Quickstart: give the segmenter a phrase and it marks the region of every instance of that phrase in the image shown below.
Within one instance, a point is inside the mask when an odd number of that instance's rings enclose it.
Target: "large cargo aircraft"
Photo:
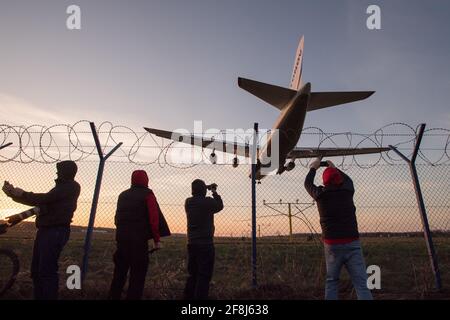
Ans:
[[[258,163],[257,174],[257,180],[262,179],[266,174],[261,172],[262,168],[273,167],[274,154],[278,156],[277,160],[278,168],[275,173],[281,174],[285,171],[291,171],[295,166],[295,159],[319,157],[327,157],[357,155],[378,153],[390,150],[389,148],[380,147],[366,148],[314,148],[296,147],[301,135],[307,112],[365,99],[371,96],[375,91],[318,92],[311,92],[311,83],[302,84],[302,76],[304,37],[301,37],[296,54],[291,80],[290,89],[243,78],[238,78],[238,86],[270,104],[280,110],[280,114],[273,127],[265,145],[261,148],[257,147],[257,157],[262,160]],[[210,138],[192,136],[183,136],[178,133],[151,128],[145,128],[148,132],[164,138],[212,149],[212,156],[216,150],[234,154],[233,166],[237,166],[238,162],[237,156],[251,157],[252,145],[235,142],[220,141]]]

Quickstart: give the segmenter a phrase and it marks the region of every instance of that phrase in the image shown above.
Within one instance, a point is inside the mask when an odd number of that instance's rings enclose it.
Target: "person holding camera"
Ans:
[[[356,208],[354,204],[353,198],[355,190],[351,178],[343,172],[335,167],[331,161],[322,162],[319,157],[311,163],[309,172],[306,177],[304,185],[307,191],[316,202],[319,211],[324,247],[327,274],[326,276],[325,299],[330,300],[338,300],[338,286],[341,269],[345,266],[350,276],[357,295],[358,299],[363,300],[373,300],[372,295],[367,286],[367,277],[366,268],[359,239],[359,235],[356,214]],[[314,181],[315,175],[320,166],[328,167],[324,170],[322,177],[323,179],[323,186],[315,186]]]
[[[221,198],[216,191],[218,185],[214,184],[207,186],[203,180],[197,179],[192,182],[192,197],[185,200],[185,209],[187,217],[187,232],[188,242],[187,246],[188,254],[188,275],[184,293],[185,299],[192,300],[204,300],[208,299],[209,291],[209,285],[213,273],[215,257],[215,251],[213,239],[215,230],[214,223],[214,215],[222,210],[224,206]],[[212,197],[206,197],[207,190],[212,191]]]
[[[59,257],[70,236],[70,225],[75,211],[77,207],[77,201],[80,194],[80,186],[74,179],[77,172],[77,166],[75,162],[69,160],[56,163],[57,175],[55,187],[46,193],[40,193],[26,192],[5,181],[3,191],[16,202],[26,205],[36,207],[21,213],[8,217],[8,224],[12,226],[33,215],[36,215],[36,226],[38,230],[35,237],[31,267],[31,275],[33,283],[34,298],[38,300],[53,300],[58,298],[58,288],[59,284],[58,269],[58,263]]]

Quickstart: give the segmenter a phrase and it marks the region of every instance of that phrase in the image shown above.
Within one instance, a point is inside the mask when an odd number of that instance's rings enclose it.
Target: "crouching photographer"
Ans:
[[[185,209],[187,217],[188,251],[188,277],[185,288],[185,299],[192,300],[204,300],[208,298],[209,290],[209,286],[213,273],[215,257],[215,251],[213,239],[215,230],[214,223],[214,215],[222,210],[224,206],[221,198],[217,191],[217,184],[212,184],[207,186],[203,180],[197,179],[192,182],[192,197],[185,200]],[[206,197],[207,190],[212,191],[212,197]]]

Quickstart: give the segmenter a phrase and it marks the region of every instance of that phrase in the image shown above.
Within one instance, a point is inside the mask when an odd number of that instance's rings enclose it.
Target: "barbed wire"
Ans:
[[[35,124],[27,126],[0,124],[0,147],[10,142],[12,145],[0,150],[0,162],[41,163],[53,163],[63,160],[85,161],[90,160],[97,156],[97,152],[88,121],[82,120],[72,124],[58,124],[47,126]],[[197,154],[195,161],[184,162],[180,161],[172,161],[173,156],[170,152],[175,152],[180,149],[188,149],[193,150],[191,146],[178,142],[157,138],[146,131],[136,131],[125,125],[115,125],[110,122],[103,122],[96,128],[104,153],[120,142],[124,143],[112,156],[113,160],[142,165],[157,163],[162,167],[167,166],[179,168],[190,168],[197,165],[204,164],[208,160],[211,150],[195,146]],[[418,129],[405,123],[395,122],[386,125],[368,134],[347,132],[329,133],[318,127],[308,127],[303,129],[301,141],[306,137],[315,141],[312,145],[307,145],[312,149],[331,147],[357,148],[364,147],[384,147],[392,145],[402,150],[412,153]],[[449,147],[450,143],[450,129],[442,128],[430,128],[425,130],[423,142],[418,157],[425,164],[436,166],[450,163]],[[390,164],[396,164],[404,161],[392,152],[386,152],[371,156],[369,162],[365,156],[364,163],[357,159],[361,156],[342,156],[339,165],[343,167],[353,165],[363,168],[372,167],[381,163]],[[308,166],[309,159],[300,159],[296,161],[304,167]],[[246,141],[242,136],[237,138]],[[216,136],[225,133],[221,131]]]

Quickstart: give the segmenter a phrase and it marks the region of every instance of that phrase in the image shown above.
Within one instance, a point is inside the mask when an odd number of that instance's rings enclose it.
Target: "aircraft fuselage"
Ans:
[[[298,143],[304,123],[309,101],[310,99],[311,87],[311,83],[306,83],[288,103],[279,116],[273,127],[272,131],[278,130],[279,144],[278,156],[279,162],[279,166],[278,173],[282,173],[284,170],[285,161],[288,154]],[[264,159],[264,157],[270,155],[270,151],[272,150],[272,141],[276,133],[272,132],[268,139],[267,143],[259,156],[260,158]],[[259,180],[265,175],[261,175],[260,168],[258,168],[257,177]]]

